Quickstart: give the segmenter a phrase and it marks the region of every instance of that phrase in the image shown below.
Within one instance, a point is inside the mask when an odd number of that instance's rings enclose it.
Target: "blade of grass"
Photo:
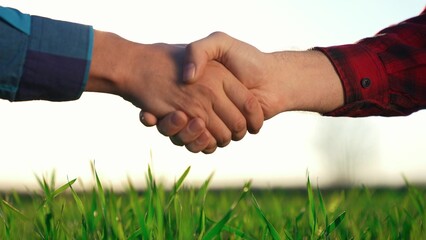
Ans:
[[[105,192],[99,177],[96,170],[94,162],[91,162],[91,167],[96,183],[97,188],[96,195],[98,198],[100,202],[100,206],[102,211],[102,218],[103,222],[102,223],[104,238],[108,238],[111,234],[111,230],[108,226],[108,214],[106,202]]]
[[[256,210],[256,211],[262,219],[263,221],[266,225],[271,235],[274,240],[278,240],[281,239],[278,232],[277,231],[267,218],[261,209],[253,193],[252,192],[251,197],[252,201]]]
[[[11,239],[10,234],[11,236],[10,226],[11,228],[10,223],[10,219],[5,213],[4,214],[2,209],[0,206],[0,217],[2,220],[4,224],[4,229],[6,237],[6,239]]]
[[[321,233],[320,238],[324,237],[324,236],[326,237],[340,225],[344,219],[346,214],[346,212],[344,211],[334,220],[328,225],[327,226],[325,230]]]
[[[142,210],[140,202],[139,202],[137,193],[129,178],[129,189],[130,203],[138,221],[140,227],[137,232],[140,232],[140,235],[142,235],[143,239],[149,239],[150,233],[145,220],[145,217]],[[132,236],[137,233],[135,231],[135,233],[130,236]]]
[[[204,203],[205,201],[208,189],[208,187],[214,175],[214,173],[211,173],[208,178],[204,181],[197,194],[194,201]]]
[[[169,209],[174,200],[177,193],[178,193],[182,186],[185,179],[189,173],[191,167],[188,167],[185,171],[180,177],[176,183],[174,185],[173,190],[169,198],[169,200],[166,206],[166,209]]]
[[[72,180],[58,188],[59,189],[54,190],[54,192],[52,194],[52,198],[54,198],[61,194],[63,192],[76,182],[77,179],[74,179]]]
[[[237,236],[243,239],[252,240],[256,240],[256,238],[252,236],[248,235],[250,234],[245,233],[239,229],[229,226],[225,225],[223,228],[223,230],[236,235]],[[214,221],[208,218],[206,218],[206,221],[213,224],[215,223]]]
[[[130,240],[139,239],[144,236],[143,229],[140,228],[138,229],[131,234],[127,239]],[[147,238],[143,238],[141,239],[145,239]]]
[[[150,165],[148,165],[148,181],[149,179],[148,183],[152,184],[151,187],[151,189],[154,189],[155,182],[153,176],[152,171]]]
[[[161,195],[163,192],[161,188],[155,188],[153,191],[153,199],[154,203],[153,205],[155,210],[156,218],[156,225],[157,235],[154,237],[159,240],[164,239],[165,235],[163,234],[165,233],[164,226],[164,212],[162,200],[162,195]]]
[[[284,231],[286,239],[293,240],[293,239],[290,234],[285,228]]]
[[[108,224],[112,230],[112,233],[115,238],[120,239],[125,239],[123,226],[119,209],[121,209],[121,197],[120,197],[115,194],[114,193],[112,189],[111,188],[108,192],[107,197],[108,201],[107,206],[107,210],[109,214],[109,222]]]
[[[308,199],[309,217],[309,224],[311,231],[311,239],[315,239],[315,235],[317,227],[317,220],[315,206],[314,196],[313,191],[310,182],[309,174],[308,176],[307,179],[307,185]]]
[[[104,209],[106,205],[105,193],[102,185],[96,170],[94,164],[92,164],[92,169],[96,182],[98,194],[98,196],[100,199],[102,208]]]
[[[35,175],[37,181],[40,187],[43,191],[45,195],[49,197],[50,195],[50,191],[49,187],[48,187],[44,177],[42,178],[41,178],[37,175]]]
[[[324,218],[325,223],[325,227],[326,226],[330,225],[328,223],[328,218],[326,209],[324,201],[322,195],[321,191],[320,191],[318,183],[317,184],[317,193],[319,201],[319,206],[322,214]],[[328,236],[328,232],[326,232],[326,236]]]
[[[205,211],[204,206],[205,208],[205,202],[207,194],[208,187],[210,182],[213,177],[214,173],[212,173],[204,182],[202,185],[195,198],[195,200],[200,206],[200,215],[198,223],[198,228],[197,230],[199,238],[197,239],[201,240],[205,233],[206,229],[206,218]]]
[[[153,196],[152,198],[153,192],[153,188],[155,185],[155,184],[150,182],[148,175],[147,178],[147,185],[148,187],[145,193],[145,200],[146,198],[145,204],[145,208],[147,212],[146,215],[146,219],[147,231],[149,231],[151,234],[153,230],[155,223],[154,225],[155,208],[153,204]],[[153,236],[150,234],[151,238]]]
[[[80,215],[81,213],[84,217],[86,214],[85,209],[83,203],[72,186],[72,184],[69,185],[70,189],[70,190],[75,201],[77,205],[77,209],[80,211]]]
[[[51,174],[49,186],[50,186],[50,192],[53,192],[56,184],[56,172],[54,169]]]
[[[424,209],[425,203],[424,196],[413,186],[409,183],[408,179],[404,176],[403,177],[404,181],[409,191],[409,195],[421,216],[425,216],[425,212]]]
[[[244,186],[243,191],[238,200],[232,205],[228,211],[220,221],[213,225],[202,239],[205,240],[209,240],[214,238],[219,235],[223,228],[226,224],[231,218],[237,205],[239,204],[242,199],[244,199],[249,191],[251,182],[250,184],[250,182]]]
[[[22,220],[28,221],[29,219],[28,217],[23,214],[23,213],[6,201],[4,200],[2,200],[2,205],[6,207],[6,208],[10,210],[17,216]]]
[[[83,203],[77,194],[72,186],[72,183],[74,183],[76,179],[72,182],[69,181],[69,187],[73,197],[74,201],[76,202],[77,208],[79,211],[81,215],[82,219],[82,239],[85,240],[89,238],[88,233],[88,224],[86,212],[84,207]]]

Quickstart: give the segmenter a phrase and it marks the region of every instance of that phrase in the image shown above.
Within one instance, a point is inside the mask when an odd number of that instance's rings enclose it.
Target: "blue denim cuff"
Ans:
[[[78,99],[81,95],[85,87],[87,80],[90,66],[93,44],[93,28],[89,26],[67,22],[54,20],[42,17],[35,16],[31,16],[31,33],[28,39],[28,47],[26,53],[22,74],[17,92],[14,101],[36,100],[65,101]]]

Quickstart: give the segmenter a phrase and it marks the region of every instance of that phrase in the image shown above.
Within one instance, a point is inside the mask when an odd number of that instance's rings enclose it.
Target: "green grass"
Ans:
[[[91,190],[78,192],[72,187],[78,180],[74,179],[56,188],[54,173],[49,179],[36,177],[41,190],[30,194],[6,193],[1,194],[0,209],[0,239],[186,239],[198,239],[202,240],[215,239],[420,239],[426,236],[425,227],[425,189],[413,186],[406,180],[406,187],[399,189],[371,189],[363,187],[355,187],[351,189],[321,189],[312,187],[308,176],[306,189],[252,189],[249,181],[240,189],[209,190],[209,184],[213,176],[209,176],[202,186],[196,188],[183,185],[190,169],[186,170],[171,189],[167,190],[156,180],[150,168],[146,177],[147,187],[145,191],[137,191],[130,180],[126,191],[116,193],[110,188],[105,188],[92,164],[96,184]]]

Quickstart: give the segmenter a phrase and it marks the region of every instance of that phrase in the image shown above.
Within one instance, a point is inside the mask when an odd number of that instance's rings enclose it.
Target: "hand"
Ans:
[[[331,62],[323,53],[314,50],[300,51],[284,51],[269,53],[264,53],[250,45],[221,32],[216,32],[205,38],[190,44],[186,47],[186,65],[184,75],[184,81],[193,82],[197,80],[207,62],[211,60],[219,61],[237,77],[257,98],[261,105],[266,120],[282,112],[289,111],[311,111],[321,113],[329,112],[343,105],[343,88],[340,79]]]
[[[203,39],[193,42],[186,47],[186,63],[184,75],[184,81],[188,83],[192,83],[198,80],[200,74],[202,74],[207,63],[213,59],[221,63],[235,75],[257,98],[261,104],[265,120],[270,118],[284,110],[282,96],[282,92],[286,90],[286,86],[278,82],[279,76],[274,76],[280,66],[276,58],[270,54],[263,53],[253,46],[239,40],[233,38],[222,32],[216,32]]]
[[[226,95],[214,94],[217,98],[213,101],[215,110],[222,119],[226,119],[228,114],[239,110],[245,117],[237,121],[233,120],[226,121],[230,124],[235,124],[234,128],[243,130],[233,132],[232,137],[233,140],[240,140],[245,135],[247,128],[252,129],[260,129],[263,122],[263,114],[259,104],[254,96],[231,74],[219,63],[212,61],[207,65],[204,75],[196,82],[203,85],[207,88],[217,88],[221,91],[225,91]],[[159,131],[165,135],[170,136],[173,143],[177,145],[186,145],[189,151],[196,152],[201,150],[206,138],[203,134],[205,127],[203,119],[199,118],[194,118],[189,121],[187,115],[180,111],[168,115],[160,121],[157,127]],[[156,118],[151,114],[141,112],[141,121],[147,126],[152,126],[156,124]],[[183,88],[191,88],[196,87],[191,84],[180,86]],[[210,153],[214,151],[214,148],[211,150],[205,148],[204,153]],[[232,102],[225,105],[220,102],[230,101],[226,98],[230,98]],[[224,144],[217,144],[221,147],[226,146],[229,141]],[[239,108],[233,110],[234,104]],[[180,130],[185,127],[185,131],[180,132]],[[197,97],[193,97],[194,99],[201,98],[201,96]],[[211,95],[208,92],[204,95]],[[212,92],[220,92],[216,90]]]
[[[252,46],[232,38],[223,33],[215,33],[203,39],[189,44],[186,48],[186,65],[184,75],[184,80],[188,83],[192,83],[199,79],[200,75],[204,74],[204,70],[209,61],[216,60],[220,62],[228,68],[257,98],[261,104],[264,115],[264,119],[268,119],[280,111],[272,103],[280,101],[278,97],[270,94],[277,85],[267,80],[273,64],[269,63],[274,60],[269,57]],[[141,122],[147,126],[152,126],[156,124],[164,135],[172,136],[172,141],[190,144],[188,140],[196,138],[203,130],[199,132],[192,132],[187,129],[188,119],[182,112],[176,112],[168,114],[165,118],[158,121],[153,115],[148,112],[141,112]],[[249,128],[249,133],[257,133],[261,128]],[[175,119],[174,124],[170,124],[172,119]],[[191,121],[196,121],[196,118]]]
[[[229,36],[224,33],[217,32],[212,34],[208,37],[192,43],[187,46],[186,65],[184,75],[184,80],[190,83],[196,81],[203,72],[206,64],[212,60],[217,60],[228,68],[259,100],[266,120],[281,112],[294,110],[313,111],[321,113],[327,112],[343,105],[343,89],[339,78],[332,65],[325,55],[317,51],[303,51],[295,52],[287,51],[271,53],[264,53],[252,46]],[[181,126],[174,126],[175,129],[183,128],[178,135],[189,135],[188,131]],[[143,115],[152,122],[157,122],[148,113]],[[182,116],[181,114],[170,113],[167,118]],[[163,133],[169,134],[166,128]],[[186,119],[181,119],[184,124]]]
[[[178,83],[182,74],[183,59],[185,48],[181,46],[162,44],[144,45],[129,42],[117,36],[96,31],[92,65],[86,90],[113,93],[121,96],[143,110],[151,113],[153,117],[160,119],[170,112],[183,111],[187,117],[194,118],[193,124],[188,125],[188,129],[200,133],[197,137],[199,141],[194,143],[194,139],[185,140],[193,142],[186,147],[195,152],[202,150],[208,153],[213,152],[216,146],[226,146],[232,138],[239,139],[245,135],[247,125],[260,128],[262,121],[262,113],[259,105],[251,93],[221,65],[216,62],[209,63],[205,69],[207,77],[202,76],[196,84],[185,85]],[[174,141],[176,145],[181,143]]]

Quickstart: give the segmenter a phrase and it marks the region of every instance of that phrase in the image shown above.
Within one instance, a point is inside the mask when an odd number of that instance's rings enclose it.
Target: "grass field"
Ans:
[[[76,192],[72,186],[77,180],[71,180],[65,185],[55,188],[55,177],[53,173],[49,179],[36,177],[42,190],[29,194],[7,193],[1,194],[0,212],[0,239],[232,239],[424,239],[426,235],[425,222],[425,189],[412,186],[407,182],[405,187],[400,189],[371,189],[363,187],[356,187],[349,189],[319,189],[311,184],[308,177],[306,189],[252,189],[249,182],[240,189],[209,190],[210,176],[199,189],[185,186],[184,181],[189,171],[189,167],[176,182],[173,188],[167,191],[155,179],[150,169],[147,176],[148,189],[137,192],[130,181],[126,191],[118,193],[104,187],[95,170],[94,175],[97,185],[88,191]]]

